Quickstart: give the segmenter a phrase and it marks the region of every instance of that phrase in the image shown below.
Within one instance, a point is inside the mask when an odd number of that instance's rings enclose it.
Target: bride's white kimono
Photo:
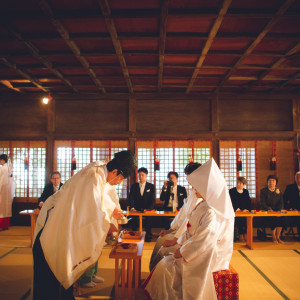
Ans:
[[[175,252],[179,246],[178,244],[168,247],[163,247],[162,245],[165,240],[172,240],[175,238],[179,238],[186,231],[186,227],[188,220],[188,216],[190,212],[195,206],[199,200],[196,195],[193,188],[188,197],[184,201],[184,203],[179,212],[171,223],[170,227],[173,231],[170,233],[158,238],[154,247],[150,261],[150,266],[149,264],[150,272],[154,268],[159,261],[165,256]]]
[[[187,177],[189,182],[203,197],[206,201],[200,202],[191,212],[189,216],[188,230],[178,241],[181,245],[180,252],[183,257],[176,259],[172,256],[168,256],[161,260],[147,280],[149,280],[145,288],[146,293],[154,300],[212,300],[217,299],[213,279],[212,273],[224,269],[228,269],[233,249],[234,214],[225,180],[219,169],[213,159],[211,159]]]
[[[63,185],[61,189],[47,200],[44,204],[38,217],[35,232],[35,238],[39,231],[44,227],[43,231],[40,238],[41,244],[45,258],[50,268],[59,282],[67,289],[92,265],[97,261],[101,253],[109,227],[112,222],[112,214],[114,209],[118,206],[117,197],[111,197],[111,189],[115,189],[106,180],[104,169],[105,162],[97,162],[90,164],[75,175]]]

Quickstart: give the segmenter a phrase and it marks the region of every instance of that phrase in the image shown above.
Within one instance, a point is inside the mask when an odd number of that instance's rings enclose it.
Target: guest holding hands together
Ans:
[[[269,175],[267,179],[267,187],[260,190],[260,209],[267,211],[281,211],[283,208],[283,196],[280,190],[276,186],[278,183],[278,178],[274,175]],[[283,225],[283,219],[279,217],[269,217],[267,220],[270,226],[272,231],[272,235],[273,243],[277,244],[279,243],[283,244],[284,242],[280,239],[280,235]]]
[[[251,209],[251,201],[250,197],[249,192],[244,186],[248,183],[247,182],[246,178],[242,177],[238,177],[237,180],[237,186],[229,190],[229,192],[231,199],[234,211],[250,211]],[[246,225],[246,218],[239,217],[241,218],[235,218],[235,226],[238,230],[239,238],[239,240],[243,242],[245,241]]]

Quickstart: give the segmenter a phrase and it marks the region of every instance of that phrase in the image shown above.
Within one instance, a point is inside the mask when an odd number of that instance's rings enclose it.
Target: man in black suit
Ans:
[[[142,167],[143,168],[138,169],[138,173],[139,183],[135,183],[131,186],[129,196],[129,205],[131,210],[141,211],[142,213],[146,209],[154,209],[155,201],[155,189],[154,185],[146,181],[148,170]],[[151,232],[151,225],[152,217],[145,217],[144,225],[145,223],[146,236],[145,241],[150,242],[152,237]],[[138,219],[136,216],[131,222],[133,230],[137,230],[138,226]]]
[[[39,199],[38,200],[39,207],[42,207],[44,202],[51,196],[57,192],[61,187],[63,185],[61,182],[61,176],[60,172],[56,171],[52,171],[50,175],[50,179],[51,183],[46,184],[42,193]]]
[[[295,183],[291,184],[287,186],[283,196],[284,200],[284,205],[285,209],[295,209],[299,211],[300,209],[300,172],[297,172],[295,176]],[[298,217],[291,217],[291,219],[297,223],[297,227],[298,235],[300,234],[300,218]],[[297,238],[300,240],[300,237]]]
[[[165,181],[161,191],[160,200],[165,202],[164,203],[163,208],[165,211],[173,211],[173,212],[181,208],[184,202],[184,200],[187,196],[187,193],[185,187],[178,185],[177,186],[178,177],[178,173],[176,172],[169,172],[167,178],[168,176],[169,181]],[[165,217],[164,218],[164,225],[165,229],[169,229],[170,223],[170,222],[169,218]]]

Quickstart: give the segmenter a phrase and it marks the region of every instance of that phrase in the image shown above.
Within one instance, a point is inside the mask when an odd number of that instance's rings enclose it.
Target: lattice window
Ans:
[[[90,163],[91,162],[91,158],[90,154],[91,150],[90,148],[86,148],[74,147],[74,152],[76,159],[76,170],[74,170],[74,174],[75,174]]]
[[[151,183],[155,182],[154,181],[154,149],[146,148],[138,148],[137,150],[138,164],[138,168],[144,167],[148,169],[147,181]]]
[[[107,159],[110,159],[110,152],[109,148],[93,148],[93,161],[103,161]]]
[[[220,141],[220,168],[224,176],[229,189],[235,187],[236,187],[236,178],[240,176],[247,178],[248,183],[246,187],[248,190],[251,197],[256,198],[256,158],[255,141]],[[237,155],[242,159],[242,171],[237,171]]]
[[[237,176],[236,163],[237,158],[236,153],[236,148],[220,148],[220,169],[224,176],[228,187],[230,189],[236,186],[236,180]]]
[[[109,160],[113,158],[115,153],[123,150],[127,150],[127,147],[123,147],[113,146],[116,145],[126,144],[128,143],[125,141],[62,141],[56,141],[56,147],[57,151],[56,158],[56,169],[61,173],[63,182],[67,181],[72,175],[71,166],[72,158],[72,152],[76,159],[76,170],[74,170],[74,175],[78,172],[83,168],[93,161],[105,160]],[[121,185],[116,186],[117,192],[120,198],[127,198],[128,183],[128,179],[125,179]]]
[[[6,154],[9,158],[10,156],[10,148],[8,147],[0,147],[0,155],[2,154]]]
[[[248,181],[247,185],[247,189],[249,190],[250,197],[256,197],[256,177],[255,152],[255,148],[240,148],[239,150],[239,154],[242,159],[243,163],[243,166],[242,171],[239,172],[239,176],[245,177]]]
[[[28,148],[13,148],[13,167],[14,179],[16,187],[15,194],[16,197],[27,197],[27,186],[28,186],[27,182],[28,178],[28,173],[26,169],[25,171],[24,162],[25,158],[28,157]]]
[[[12,170],[16,188],[15,191],[15,197],[39,197],[43,189],[45,184],[46,148],[46,141],[0,141],[0,153],[4,153],[8,155],[10,159],[12,166]],[[25,166],[24,162],[26,157],[28,160],[28,169],[25,170]]]
[[[116,190],[119,196],[119,198],[127,198],[128,188],[128,179],[125,179],[121,184],[116,186]],[[127,150],[127,148],[114,147],[112,148],[111,149],[111,159],[113,158],[115,153],[118,152],[125,150]]]
[[[167,181],[167,174],[171,171],[175,171],[179,174],[178,180],[178,184],[184,186],[188,193],[191,189],[191,187],[188,183],[184,171],[185,166],[189,163],[190,158],[194,158],[194,161],[202,163],[206,162],[210,157],[211,153],[210,142],[202,141],[150,141],[138,141],[137,144],[138,167],[146,167],[149,172],[146,180],[155,184],[156,190],[156,198],[160,198],[161,189],[166,179]],[[160,170],[154,172],[154,160],[155,152],[160,161]],[[205,147],[199,147],[203,145]]]
[[[72,152],[72,148],[70,147],[58,147],[57,150],[57,166],[56,170],[60,172],[61,174],[61,180],[64,184],[71,176],[71,170]]]
[[[30,161],[29,168],[29,197],[39,197],[41,194],[43,190],[45,183],[45,176],[46,154],[46,149],[44,148],[30,148],[29,151],[29,157]]]

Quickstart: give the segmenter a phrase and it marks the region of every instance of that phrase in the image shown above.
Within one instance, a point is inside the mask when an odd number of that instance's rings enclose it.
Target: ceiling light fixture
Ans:
[[[46,105],[53,99],[51,95],[50,96],[50,91],[48,94],[48,97],[44,97],[42,100],[42,102]]]

